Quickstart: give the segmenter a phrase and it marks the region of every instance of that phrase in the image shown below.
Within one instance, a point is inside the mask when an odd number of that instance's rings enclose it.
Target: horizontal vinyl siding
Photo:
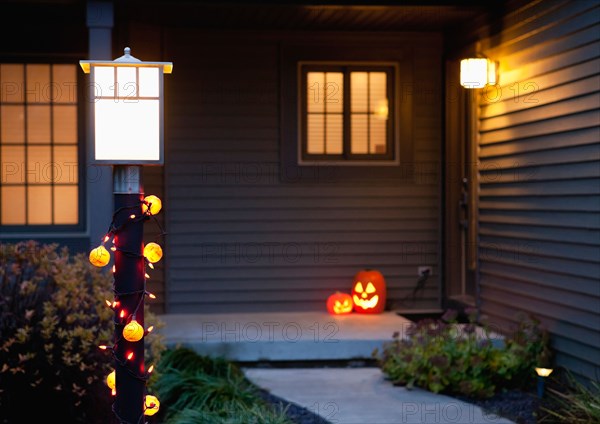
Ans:
[[[482,91],[479,104],[479,169],[480,173],[479,224],[479,247],[481,300],[482,311],[497,325],[505,328],[515,322],[515,313],[520,310],[530,312],[540,318],[552,334],[558,363],[584,375],[597,376],[600,354],[600,78],[600,43],[597,6],[592,2],[554,2],[535,2],[509,14],[503,19],[504,31],[482,42],[486,55],[499,61],[500,87]]]
[[[170,59],[177,64],[177,74],[168,82],[169,96],[166,107],[169,134],[166,163],[168,252],[167,311],[173,313],[324,309],[325,297],[337,290],[349,292],[354,274],[364,267],[380,269],[387,281],[390,308],[407,306],[400,301],[410,295],[416,283],[418,265],[431,265],[435,271],[413,307],[439,307],[439,190],[438,186],[441,112],[439,93],[428,93],[427,101],[415,102],[413,129],[416,161],[427,165],[414,181],[372,180],[345,182],[330,167],[317,176],[304,179],[280,166],[279,37],[255,39],[241,35],[238,39],[200,36],[192,30],[167,30],[166,47]],[[423,46],[415,50],[415,78],[422,84],[441,81],[440,48]]]

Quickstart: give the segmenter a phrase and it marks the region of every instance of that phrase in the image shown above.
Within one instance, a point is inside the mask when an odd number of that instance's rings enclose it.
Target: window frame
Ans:
[[[0,64],[33,65],[74,65],[76,72],[76,87],[77,99],[76,103],[77,135],[77,158],[78,162],[77,171],[78,180],[77,184],[78,196],[78,224],[23,224],[5,225],[0,219],[0,229],[3,234],[30,234],[61,233],[65,234],[84,231],[86,227],[86,206],[87,202],[86,185],[86,137],[85,100],[86,92],[84,88],[85,79],[79,69],[78,63],[76,59],[43,56],[34,58],[24,57],[0,57]],[[26,182],[23,187],[27,188],[29,186]],[[27,147],[27,141],[23,145]],[[51,142],[48,146],[54,146]],[[0,181],[0,187],[2,187],[2,181]]]
[[[396,62],[323,62],[301,61],[298,65],[299,87],[298,96],[298,152],[299,164],[317,164],[326,163],[332,165],[366,165],[375,166],[379,164],[398,163],[399,140],[397,129],[399,120],[396,113],[398,67]],[[352,72],[385,72],[388,103],[388,118],[386,124],[386,154],[363,154],[351,153],[351,87],[350,76]],[[342,110],[343,122],[343,154],[312,154],[307,152],[307,131],[308,113],[307,76],[308,72],[338,72],[343,74],[343,106]]]

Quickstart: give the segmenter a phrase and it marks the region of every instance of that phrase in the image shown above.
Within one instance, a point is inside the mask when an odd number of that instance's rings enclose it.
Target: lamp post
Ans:
[[[140,423],[144,414],[153,415],[147,409],[152,407],[145,398],[145,384],[147,377],[144,361],[144,301],[146,292],[146,260],[143,253],[143,225],[150,213],[151,205],[143,203],[144,193],[142,181],[142,165],[163,165],[163,75],[172,71],[172,62],[144,62],[132,56],[127,46],[123,56],[113,61],[99,61],[89,60],[79,61],[83,71],[90,74],[90,98],[94,156],[94,165],[113,165],[113,187],[115,212],[108,232],[104,239],[103,244],[112,238],[114,255],[114,284],[115,300],[111,305],[115,313],[115,332],[112,350],[115,362],[116,399],[112,409],[121,423]]]
[[[543,398],[544,394],[545,379],[553,372],[553,369],[549,368],[535,367],[536,374],[538,375],[537,384],[537,394],[539,399]]]

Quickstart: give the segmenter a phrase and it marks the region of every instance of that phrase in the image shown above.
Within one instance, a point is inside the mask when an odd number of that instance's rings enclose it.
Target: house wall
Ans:
[[[488,38],[482,31],[481,46],[485,55],[499,61],[500,87],[481,92],[479,98],[479,156],[480,184],[479,207],[479,244],[481,309],[495,324],[505,326],[515,322],[515,311],[522,310],[536,314],[552,333],[557,362],[587,376],[597,378],[600,350],[600,154],[599,111],[600,27],[598,23],[598,6],[592,2],[532,2],[525,6],[515,8],[497,23],[503,30]]]
[[[439,161],[441,138],[441,36],[432,34],[406,36],[392,34],[360,36],[355,34],[217,32],[164,28],[162,57],[175,62],[174,74],[166,79],[166,116],[165,212],[167,232],[166,261],[166,312],[175,313],[324,309],[325,297],[337,290],[349,292],[355,272],[366,267],[379,269],[387,278],[390,308],[422,307],[440,307],[439,253]],[[419,168],[410,179],[367,178],[348,181],[337,177],[335,168],[307,179],[286,175],[286,168],[281,166],[281,77],[280,58],[282,45],[291,40],[300,41],[305,38],[370,42],[375,50],[399,43],[412,52],[413,85],[403,88],[405,101],[412,101],[413,113],[412,126],[414,153],[410,165]],[[416,285],[418,265],[433,265],[433,275],[416,302],[400,303]],[[133,26],[128,37],[136,37]]]
[[[103,3],[97,4],[97,11],[102,10],[104,14],[88,13],[85,3],[77,4],[31,4],[19,2],[3,2],[0,6],[0,16],[5,18],[0,26],[0,63],[68,63],[77,64],[79,60],[88,58],[90,52],[104,54],[103,43],[106,36],[110,47],[110,27],[112,23],[112,8],[109,3],[108,10],[103,10]],[[106,231],[111,215],[111,206],[104,201],[103,192],[107,174],[104,170],[92,168],[86,165],[85,159],[88,152],[85,133],[85,110],[83,85],[86,80],[81,72],[79,96],[80,117],[78,123],[80,167],[79,172],[80,189],[79,194],[80,220],[76,226],[28,226],[24,225],[0,227],[0,243],[15,243],[20,241],[33,239],[41,243],[49,244],[54,243],[68,247],[72,253],[89,251],[90,244],[97,245],[103,231]],[[96,29],[99,25],[106,29],[108,35],[95,33],[96,37],[89,37],[89,29]],[[0,87],[0,95],[4,94],[8,87]],[[93,198],[87,195],[93,191],[97,197]],[[61,22],[60,31],[56,27],[56,22]],[[11,201],[0,197],[0,207],[2,201]]]

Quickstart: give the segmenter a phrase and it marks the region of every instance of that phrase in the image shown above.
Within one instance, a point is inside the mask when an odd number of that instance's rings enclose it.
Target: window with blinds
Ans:
[[[78,123],[76,66],[68,64],[0,64],[0,165],[1,169],[0,192],[0,226],[47,225],[77,225],[79,221]]]
[[[393,126],[391,107],[393,103],[393,67],[371,66],[303,65],[301,75],[301,125],[302,159],[307,160],[339,161],[344,160],[381,160],[394,159]]]

